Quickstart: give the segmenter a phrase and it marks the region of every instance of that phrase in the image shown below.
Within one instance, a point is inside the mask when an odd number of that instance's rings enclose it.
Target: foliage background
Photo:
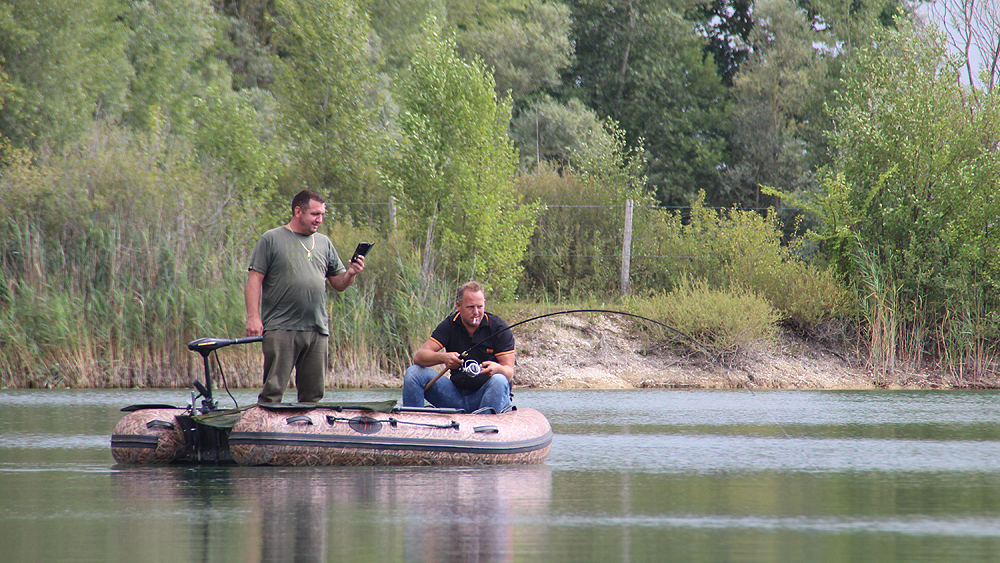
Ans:
[[[994,20],[951,18],[941,33],[920,18],[921,2],[846,3],[829,0],[364,0],[69,0],[61,3],[0,1],[0,380],[4,386],[184,385],[201,370],[183,344],[201,335],[241,335],[244,327],[242,295],[246,256],[261,231],[287,221],[290,196],[306,186],[326,193],[330,210],[324,228],[345,253],[361,238],[379,243],[359,284],[330,300],[335,329],[333,385],[366,385],[365,373],[398,374],[450,303],[452,287],[471,276],[485,280],[495,298],[551,305],[576,300],[654,311],[675,324],[714,303],[754,303],[715,322],[717,330],[736,324],[759,335],[714,352],[714,357],[753,357],[732,351],[767,348],[772,326],[849,343],[888,385],[895,370],[909,366],[940,366],[972,385],[993,385],[998,327],[996,246],[998,125],[995,71],[972,80],[970,47],[956,54],[954,37]],[[619,295],[624,201],[634,200],[631,297]],[[232,360],[241,384],[257,385],[255,356],[247,352]],[[979,46],[987,70],[1000,54],[988,41]],[[939,0],[950,14],[961,14],[960,0]],[[726,342],[708,329],[703,342]]]

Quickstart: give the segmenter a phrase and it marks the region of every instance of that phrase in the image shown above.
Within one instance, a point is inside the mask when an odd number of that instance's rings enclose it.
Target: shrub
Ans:
[[[551,166],[541,165],[529,174],[519,177],[516,188],[528,198],[541,201],[546,207],[539,217],[524,263],[524,277],[521,283],[522,290],[534,295],[550,295],[560,299],[564,297],[578,297],[592,292],[609,293],[615,290],[619,282],[623,207],[618,196],[610,191],[605,184],[596,183],[583,176],[567,170],[561,172]]]
[[[707,281],[682,277],[671,292],[647,298],[632,299],[631,308],[638,314],[655,319],[661,319],[688,337],[682,340],[684,345],[694,351],[700,351],[727,362],[742,362],[773,348],[778,334],[777,320],[781,317],[769,303],[749,290],[734,287],[726,289],[712,289]],[[661,327],[649,328],[652,338],[674,338],[670,331]]]
[[[745,288],[764,299],[778,312],[783,322],[801,330],[808,330],[845,313],[849,303],[847,291],[834,274],[807,262],[799,254],[805,239],[794,237],[787,245],[782,241],[783,225],[773,209],[766,214],[737,209],[721,210],[705,208],[703,191],[695,201],[686,220],[679,212],[661,212],[659,216],[643,223],[636,240],[637,254],[657,257],[651,260],[636,261],[636,287],[656,292],[657,286],[671,288],[685,278],[702,280],[709,287],[718,289]]]

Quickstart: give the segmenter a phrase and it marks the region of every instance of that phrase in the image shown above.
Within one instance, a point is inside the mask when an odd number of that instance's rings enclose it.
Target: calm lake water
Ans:
[[[47,391],[0,391],[0,562],[143,562],[369,561],[710,562],[991,562],[1000,560],[1000,394],[989,392],[772,392],[649,390],[621,391],[516,391],[515,404],[540,410],[549,418],[555,434],[551,456],[543,466],[424,468],[114,467],[109,437],[123,406],[136,403],[185,403],[188,395],[181,390]],[[348,401],[398,399],[399,391],[331,391],[327,399]],[[254,390],[233,393],[241,405],[255,400]],[[220,392],[222,406],[233,406],[230,398]]]

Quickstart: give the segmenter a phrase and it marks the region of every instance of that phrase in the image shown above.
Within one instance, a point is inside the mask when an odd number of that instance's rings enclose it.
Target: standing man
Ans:
[[[322,195],[312,190],[302,190],[292,200],[292,217],[288,224],[268,231],[258,241],[251,257],[245,291],[248,336],[263,336],[262,348],[264,355],[264,386],[258,398],[259,403],[280,403],[294,367],[299,403],[317,403],[323,398],[329,350],[329,333],[326,306],[326,281],[337,291],[345,291],[364,268],[364,256],[359,256],[345,269],[329,237],[317,232],[326,211],[325,201]]]
[[[485,296],[481,285],[473,281],[459,287],[456,297],[456,313],[449,314],[434,330],[430,338],[414,355],[413,364],[404,373],[403,404],[410,407],[423,407],[425,399],[438,408],[459,408],[471,413],[481,408],[492,407],[497,413],[506,411],[511,404],[511,384],[515,368],[515,351],[514,338],[507,323],[499,317],[485,312]],[[475,360],[480,367],[479,375],[471,375],[462,369],[465,359]],[[439,374],[438,370],[431,367],[442,364],[451,371],[450,378],[439,377],[426,392],[425,387]],[[467,359],[460,355],[467,351]]]

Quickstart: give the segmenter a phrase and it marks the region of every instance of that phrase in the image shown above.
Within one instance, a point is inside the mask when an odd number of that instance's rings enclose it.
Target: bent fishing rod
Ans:
[[[603,313],[620,315],[640,319],[661,326],[670,330],[689,341],[693,345],[697,348],[707,353],[701,345],[693,338],[674,327],[662,322],[637,314],[614,310],[596,309],[574,309],[554,312],[535,316],[510,325],[503,330],[510,330],[515,327],[529,322],[553,316],[577,313]],[[469,353],[475,348],[481,345],[488,339],[504,331],[484,336],[479,341],[475,342],[466,350],[459,355],[460,358],[467,358]],[[450,369],[447,366],[425,385],[424,390],[427,391],[441,377]],[[477,373],[471,375],[478,375]]]

